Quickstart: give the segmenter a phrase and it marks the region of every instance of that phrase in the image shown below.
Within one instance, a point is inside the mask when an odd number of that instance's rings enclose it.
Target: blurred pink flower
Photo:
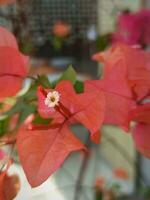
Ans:
[[[53,28],[53,34],[56,36],[61,37],[65,37],[69,35],[70,31],[70,26],[67,24],[60,21],[56,22]]]
[[[140,44],[141,45],[145,45],[150,44],[150,10],[141,10],[141,11],[131,14],[133,13],[124,13],[118,16],[117,31],[112,36],[112,43],[116,43],[121,42],[126,43],[130,45]]]
[[[113,173],[114,177],[124,180],[128,180],[129,178],[129,174],[127,170],[121,167],[117,167],[119,168],[115,168],[113,171]]]
[[[98,177],[95,182],[95,187],[100,190],[104,190],[103,189],[106,183],[106,179],[105,178],[101,176],[102,177]]]

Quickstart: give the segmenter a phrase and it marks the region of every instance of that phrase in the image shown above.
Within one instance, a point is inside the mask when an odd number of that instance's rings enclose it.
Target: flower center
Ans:
[[[46,103],[44,104],[51,108],[53,108],[57,105],[58,105],[60,99],[60,95],[59,92],[55,91],[51,91],[53,92],[49,92],[47,95],[47,97],[46,97],[44,102]]]
[[[51,103],[52,102],[56,102],[54,101],[56,100],[54,96],[50,98]]]

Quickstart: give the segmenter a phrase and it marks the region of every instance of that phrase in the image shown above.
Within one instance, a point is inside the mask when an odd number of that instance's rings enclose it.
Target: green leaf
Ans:
[[[75,89],[77,93],[83,93],[84,91],[84,83],[81,81],[76,81],[76,83],[74,85],[74,89]]]
[[[38,85],[37,81],[33,83],[30,87],[27,93],[22,96],[22,99],[27,101],[32,99],[36,99],[36,96]]]
[[[40,75],[39,77],[38,75],[38,84],[43,86],[45,88],[50,88],[51,86],[51,84],[48,78],[44,75]]]
[[[18,102],[9,110],[5,113],[5,115],[10,116],[14,115],[14,114],[19,112],[23,109],[24,105],[25,104],[21,101],[19,102]]]
[[[99,190],[97,189],[95,192],[95,200],[103,200],[103,193]]]
[[[0,137],[4,135],[6,132],[7,134],[8,129],[9,121],[10,118],[8,116],[4,115],[2,116],[0,116]]]
[[[77,76],[76,72],[75,71],[72,66],[69,66],[68,68],[63,74],[58,81],[59,82],[63,80],[68,80],[72,82],[72,84],[75,84]]]
[[[24,106],[23,106],[21,111],[19,117],[17,125],[18,126],[22,124],[28,116],[36,111],[36,106],[31,104],[24,104]]]
[[[39,115],[37,115],[33,121],[33,124],[40,124],[47,125],[53,120],[51,119],[45,119],[43,118]]]

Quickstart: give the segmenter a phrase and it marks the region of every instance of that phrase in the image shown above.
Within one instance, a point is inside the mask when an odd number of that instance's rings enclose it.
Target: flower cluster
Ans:
[[[150,121],[150,105],[149,101],[150,95],[150,53],[144,51],[140,49],[133,48],[126,45],[120,44],[110,49],[104,53],[99,53],[93,56],[93,59],[104,63],[104,75],[102,80],[90,81],[96,87],[100,90],[104,90],[106,99],[106,108],[105,123],[110,124],[115,124],[120,126],[126,130],[129,130],[133,132],[133,138],[135,142],[137,149],[145,156],[150,158],[150,145],[149,141]],[[132,131],[130,128],[130,122],[135,120],[136,124]]]
[[[72,125],[77,124],[83,125],[89,132],[91,142],[99,144],[101,140],[101,127],[106,124],[119,126],[125,130],[132,133],[133,139],[138,150],[147,157],[150,158],[150,97],[150,53],[144,51],[138,48],[134,48],[124,44],[116,44],[105,52],[94,55],[93,59],[104,64],[104,69],[103,78],[96,80],[89,80],[82,82],[77,80],[74,70],[70,67],[65,74],[53,83],[50,83],[46,76],[42,76],[32,77],[31,85],[16,96],[17,92],[21,89],[23,81],[28,75],[29,68],[28,57],[22,54],[19,50],[15,37],[8,31],[4,28],[0,27],[0,94],[1,106],[5,108],[7,100],[6,97],[12,97],[9,110],[1,109],[0,123],[2,128],[0,131],[0,145],[16,145],[21,164],[28,180],[31,186],[35,187],[41,184],[62,165],[66,158],[74,151],[83,151],[86,155],[87,151],[87,147],[76,137],[71,128]],[[5,182],[6,178],[8,186],[13,177],[9,177],[6,170],[0,168],[0,199],[4,199]],[[54,34],[65,37],[68,33],[68,28],[60,24],[55,27]],[[116,175],[125,179],[128,176],[121,170],[117,170]],[[3,153],[0,152],[0,160],[3,160]],[[13,189],[10,190],[15,193],[14,197],[17,191]],[[130,126],[134,120],[134,126]],[[9,162],[4,165],[9,166]],[[13,120],[13,127],[11,123]]]

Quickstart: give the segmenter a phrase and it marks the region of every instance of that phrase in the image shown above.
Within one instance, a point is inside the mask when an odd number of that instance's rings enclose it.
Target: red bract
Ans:
[[[16,196],[20,188],[20,183],[19,179],[17,175],[8,176],[6,172],[2,172],[1,174],[0,172],[0,200],[13,200]]]
[[[137,107],[130,111],[129,116],[129,121],[135,121],[139,123],[134,127],[132,133],[133,131],[133,139],[135,143],[136,147],[139,151],[140,152],[145,156],[149,158],[150,158],[150,141],[149,143],[150,135],[150,103],[145,103],[147,104],[139,105]]]
[[[0,90],[0,98],[3,98],[15,95],[20,89],[22,84],[23,79],[26,76],[29,69],[28,61],[28,57],[26,56],[25,56],[19,52],[17,44],[13,35],[5,29],[1,27],[0,32],[1,37],[0,44]]]
[[[115,93],[115,82],[112,82],[112,87],[111,89],[111,84],[108,83],[104,84],[104,81],[100,80],[96,80],[94,81],[87,81],[87,83],[94,86],[99,90],[104,92],[105,99],[106,103],[106,110],[104,123],[109,124],[115,125],[119,125],[120,126],[126,130],[128,130],[129,121],[128,120],[128,116],[129,112],[134,105],[134,101],[131,98],[123,96],[123,91],[120,90],[121,93],[122,91],[122,95],[117,93],[117,90]],[[117,82],[116,83],[117,85]],[[120,88],[121,90],[121,87]]]
[[[15,49],[19,51],[19,50],[16,38],[15,37],[12,33],[5,28],[4,27],[0,27],[0,47],[10,47]],[[25,68],[28,72],[29,68],[29,64],[28,63],[29,57],[24,55],[20,53],[20,55],[22,58],[24,65]]]
[[[68,126],[67,122],[64,122],[64,123],[57,127],[47,130],[42,130],[30,131],[24,128],[20,130],[17,140],[17,146],[20,159],[28,180],[32,187],[35,187],[41,184],[53,173],[60,167],[71,152],[85,149],[85,148],[81,142],[75,137],[69,129]]]
[[[100,61],[104,61],[104,75],[103,79],[110,84],[111,92],[112,90],[116,93],[120,95],[131,97],[133,96],[135,100],[139,99],[146,95],[149,91],[150,85],[150,54],[139,49],[133,48],[126,45],[120,44],[119,44],[109,50],[105,53],[103,53],[101,57],[99,55]]]
[[[18,47],[16,39],[13,34],[3,27],[0,27],[0,46],[5,46],[12,47],[16,49],[18,49]]]
[[[98,54],[93,58],[104,63],[104,73],[102,79],[103,80],[91,81],[91,84],[95,85],[99,90],[103,90],[105,94],[106,102],[106,115],[105,122],[109,124],[113,124],[120,125],[127,128],[128,124],[128,116],[129,112],[132,108],[136,102],[142,100],[145,96],[149,96],[150,88],[150,54],[139,49],[136,49],[122,44],[118,44],[107,51],[106,53]]]
[[[69,81],[63,81],[57,85],[55,89],[57,91],[60,93],[60,102],[69,112],[68,114],[70,115],[69,118],[70,123],[73,123],[78,122],[82,124],[91,131],[91,137],[97,144],[98,140],[94,140],[95,136],[103,122],[105,113],[105,102],[104,95],[102,91],[98,91],[95,87],[88,84],[85,84],[85,92],[81,94],[76,94],[73,88],[73,87]],[[39,113],[44,117],[54,118],[57,122],[58,120],[62,121],[65,117],[62,115],[53,108],[49,108],[44,104],[45,95],[43,95],[40,88],[39,93],[38,91],[39,103]]]
[[[150,124],[137,124],[133,130],[133,134],[132,134],[136,147],[140,153],[144,155],[145,157],[150,158]]]
[[[6,169],[4,171],[0,171],[0,200],[13,200],[15,198],[17,194],[20,189],[20,181],[17,175],[13,175],[9,176],[7,173],[8,170],[12,163],[12,161],[7,157],[9,156],[5,157],[4,156],[3,160],[1,160],[2,162],[0,167],[2,167],[1,169],[4,167],[2,166],[6,164]]]

